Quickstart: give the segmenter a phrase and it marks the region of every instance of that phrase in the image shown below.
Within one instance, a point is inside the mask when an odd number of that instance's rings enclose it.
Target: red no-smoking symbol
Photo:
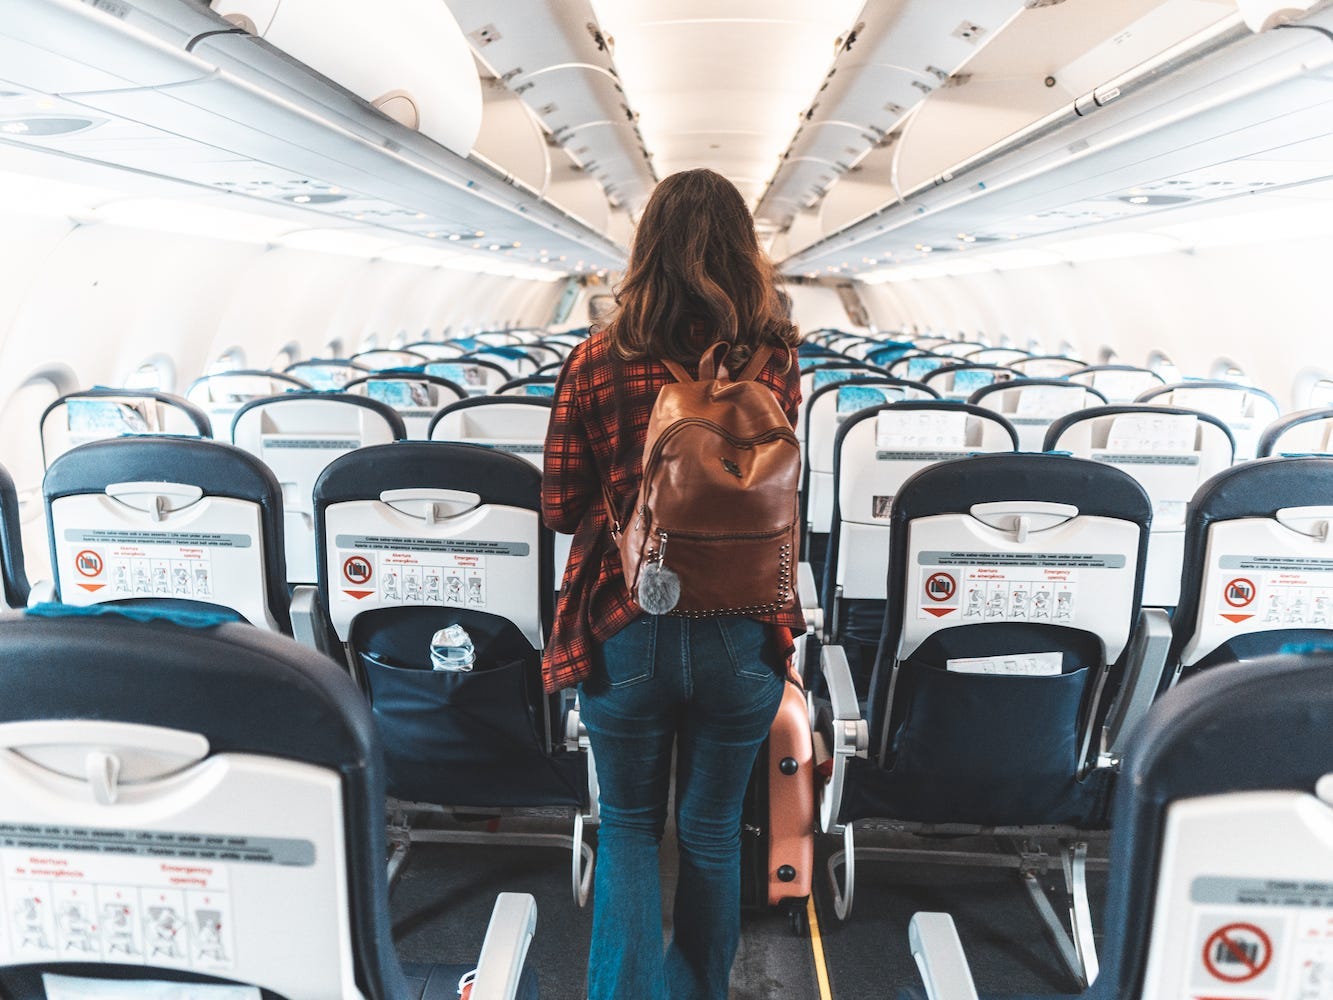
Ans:
[[[352,556],[345,560],[343,567],[343,575],[350,583],[360,585],[367,583],[373,575],[373,568],[368,559],[360,556]]]
[[[75,564],[77,571],[82,575],[90,578],[100,576],[103,570],[103,560],[97,552],[90,550],[83,550],[76,555]]]
[[[937,572],[928,577],[925,586],[925,593],[929,599],[939,602],[943,602],[952,598],[956,590],[956,581],[949,573]]]
[[[1271,962],[1273,952],[1271,939],[1262,929],[1253,924],[1233,923],[1219,929],[1209,936],[1204,945],[1202,956],[1206,970],[1218,980],[1228,983],[1242,983],[1251,981],[1261,976]]]
[[[1225,587],[1223,596],[1226,603],[1233,608],[1243,608],[1249,606],[1254,600],[1258,590],[1252,580],[1245,578],[1237,578],[1228,582]]]

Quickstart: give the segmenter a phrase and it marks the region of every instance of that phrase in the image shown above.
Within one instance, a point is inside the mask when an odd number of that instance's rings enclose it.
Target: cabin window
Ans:
[[[232,346],[220,354],[209,369],[209,374],[216,374],[230,371],[243,370],[246,366],[246,356],[244,350],[238,346]]]
[[[174,392],[176,375],[174,362],[165,354],[154,354],[144,361],[123,380],[123,387],[127,389],[149,391]]]
[[[1169,385],[1180,381],[1180,370],[1165,352],[1155,349],[1150,352],[1147,359],[1147,367],[1166,381]]]
[[[42,510],[41,493],[44,471],[40,424],[44,411],[61,396],[77,389],[77,380],[69,369],[61,367],[37,372],[31,376],[13,393],[0,411],[0,441],[4,441],[0,453],[0,459],[14,480],[20,503],[20,519],[26,523],[41,515]]]
[[[1308,405],[1312,407],[1326,407],[1333,406],[1333,378],[1320,378],[1311,389],[1308,398]]]
[[[298,342],[292,341],[285,345],[276,353],[269,366],[270,371],[281,372],[300,359],[300,346]]]
[[[1210,368],[1209,374],[1211,379],[1230,382],[1241,385],[1252,385],[1252,381],[1238,363],[1230,358],[1223,356],[1215,359]]]
[[[1333,407],[1333,372],[1323,368],[1307,367],[1298,372],[1293,384],[1292,397],[1295,410],[1318,407]]]

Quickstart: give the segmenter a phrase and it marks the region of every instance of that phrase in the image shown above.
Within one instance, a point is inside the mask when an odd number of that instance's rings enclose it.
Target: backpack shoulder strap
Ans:
[[[772,347],[763,345],[756,349],[751,359],[737,379],[739,381],[747,381],[755,379],[766,365],[772,354]]]

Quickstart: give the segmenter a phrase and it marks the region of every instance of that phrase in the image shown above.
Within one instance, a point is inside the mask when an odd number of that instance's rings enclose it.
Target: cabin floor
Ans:
[[[908,948],[908,923],[913,913],[924,910],[948,911],[954,916],[980,993],[1077,994],[1014,870],[909,862],[862,861],[857,864],[854,909],[844,923],[836,919],[825,873],[827,856],[841,844],[836,838],[821,838],[818,848],[814,922],[806,921],[798,934],[782,911],[744,912],[740,948],[733,970],[730,1000],[775,1000],[795,997],[895,1000],[908,987],[920,996],[920,980]],[[586,965],[591,929],[592,903],[580,910],[571,899],[569,852],[545,847],[416,844],[392,896],[394,936],[401,959],[416,962],[468,962],[478,954],[495,894],[507,890],[533,893],[538,905],[538,927],[529,957],[538,972],[543,1000],[582,1000],[586,995]],[[985,837],[922,840],[888,829],[858,830],[857,845],[1005,852],[1005,842]],[[568,833],[568,822],[524,815],[497,820],[444,820],[441,826]],[[662,852],[663,899],[672,898],[675,873],[675,832],[669,824]],[[1105,896],[1106,871],[1097,869],[1088,874],[1093,913],[1100,917]],[[1050,887],[1062,882],[1057,855],[1045,883]],[[1093,861],[1105,858],[1105,841],[1090,844]],[[1058,891],[1051,896],[1056,913],[1068,912]],[[822,961],[828,976],[827,991],[821,987],[817,970]],[[671,914],[665,914],[664,938],[670,934]]]

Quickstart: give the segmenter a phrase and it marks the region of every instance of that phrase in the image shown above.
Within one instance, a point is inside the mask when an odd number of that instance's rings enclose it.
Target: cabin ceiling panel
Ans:
[[[609,203],[628,206],[637,212],[656,183],[610,56],[589,28],[596,20],[588,0],[564,0],[560,4],[539,0],[506,0],[502,5],[489,0],[445,0],[463,28],[479,60],[537,116],[554,141],[599,182]]]
[[[868,4],[865,28],[851,52],[841,54],[836,71],[791,150],[788,163],[775,179],[771,192],[779,196],[793,186],[802,193],[798,198],[785,197],[780,206],[790,212],[793,201],[809,207],[835,189],[840,178],[888,134],[898,134],[894,164],[880,207],[945,176],[954,165],[1067,107],[1089,91],[1176,44],[1235,16],[1235,0],[1067,0],[1044,7],[995,1],[965,22],[971,30],[959,31],[947,21],[960,12],[952,5],[888,4]],[[872,103],[886,88],[870,85],[880,79],[904,82],[903,69],[914,69],[917,78],[905,80],[916,96],[887,107],[898,115],[891,123]],[[826,214],[830,226],[843,226],[856,220],[838,209]],[[846,125],[820,126],[826,118]],[[935,56],[927,66],[924,54]]]
[[[144,26],[158,23],[145,15],[129,26],[75,0],[19,0],[18,16],[0,23],[0,48],[20,38],[61,35],[62,57],[49,59],[46,50],[26,45],[22,59],[0,58],[0,91],[19,93],[0,99],[0,141],[95,165],[110,166],[192,184],[196,200],[218,193],[233,197],[238,210],[280,215],[296,210],[308,221],[292,229],[361,229],[394,242],[439,248],[441,264],[471,244],[482,248],[488,267],[547,265],[560,270],[593,269],[619,265],[620,249],[574,217],[374,111],[361,100],[249,36],[227,33],[204,36],[190,53],[169,50],[169,42],[148,33]],[[72,57],[91,67],[120,68],[141,52],[148,64],[169,58],[193,70],[161,89],[126,84],[107,90],[72,92],[84,77],[63,72]],[[43,120],[71,112],[95,121],[92,128],[63,135],[14,128],[15,119],[40,126]],[[205,16],[199,9],[181,4],[187,20]],[[176,6],[143,0],[159,14]]]
[[[666,5],[650,0],[597,0],[593,4],[603,33],[613,38],[616,68],[659,176],[700,166],[716,169],[734,181],[753,207],[830,67],[841,41],[854,25],[863,0],[767,0],[719,4],[687,0]]]
[[[783,226],[789,223],[793,204],[810,205],[904,120],[905,116],[929,94],[944,86],[954,72],[977,54],[1023,6],[1022,0],[970,0],[945,4],[930,0],[869,0],[860,16],[863,25],[852,45],[838,54],[834,72],[807,104],[806,119],[787,151],[758,210],[762,217]]]

